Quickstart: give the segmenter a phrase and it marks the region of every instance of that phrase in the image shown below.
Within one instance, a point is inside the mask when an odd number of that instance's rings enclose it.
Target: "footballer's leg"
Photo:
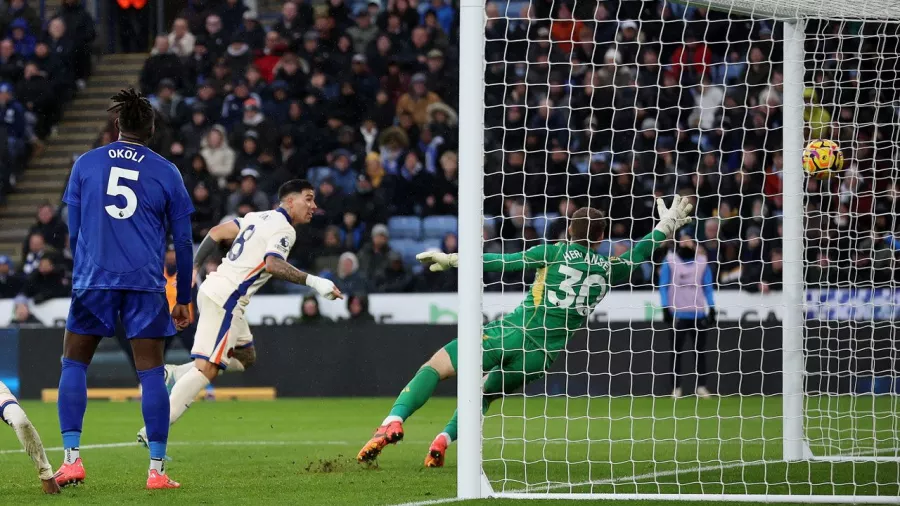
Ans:
[[[370,462],[376,459],[381,452],[387,445],[396,443],[402,440],[404,434],[402,424],[411,415],[425,404],[432,395],[438,383],[447,378],[455,376],[455,369],[450,355],[447,348],[455,345],[455,340],[445,347],[440,349],[424,364],[401,392],[387,416],[371,438],[359,452],[357,458],[359,462]]]
[[[54,478],[54,474],[43,447],[40,436],[19,404],[16,398],[11,392],[6,385],[0,382],[0,420],[8,424],[14,431],[18,439],[38,470],[44,493],[57,495],[60,491],[59,485]]]
[[[165,459],[169,428],[169,401],[164,378],[164,360],[165,338],[174,334],[175,329],[165,294],[145,292],[125,292],[122,308],[122,320],[134,353],[136,370],[139,377],[142,391],[141,408],[147,432],[150,461],[146,483],[146,489],[159,489],[180,488],[179,484],[168,477],[165,471]]]
[[[491,403],[502,396],[502,394],[515,392],[526,384],[541,378],[552,359],[545,351],[533,347],[519,330],[509,329],[505,332],[493,329],[487,332],[483,344],[483,370],[489,371],[483,378],[482,414],[486,413]],[[458,438],[458,412],[455,412],[441,433],[437,435],[430,447],[424,463],[425,467],[443,467],[447,446]]]
[[[82,482],[85,478],[85,470],[80,455],[80,441],[87,402],[86,372],[98,345],[102,337],[110,337],[114,335],[120,298],[120,293],[112,290],[74,290],[67,319],[57,405],[64,450],[64,461],[54,476],[59,486],[73,485]]]

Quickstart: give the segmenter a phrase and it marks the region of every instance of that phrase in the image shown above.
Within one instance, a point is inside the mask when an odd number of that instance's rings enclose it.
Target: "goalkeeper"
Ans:
[[[661,220],[656,228],[622,256],[607,258],[593,252],[592,245],[605,237],[605,215],[594,208],[579,208],[569,220],[567,241],[539,246],[514,254],[484,254],[483,268],[487,272],[537,270],[535,280],[522,303],[509,315],[484,325],[482,369],[487,372],[483,382],[483,410],[500,394],[513,392],[529,382],[539,379],[555,360],[575,331],[585,327],[587,317],[606,294],[611,284],[626,279],[637,265],[650,257],[654,249],[673,237],[674,231],[689,222],[692,204],[676,195],[669,209],[660,198],[656,201]],[[400,441],[404,435],[402,423],[426,403],[440,381],[456,375],[458,340],[453,340],[426,362],[399,395],[387,417],[358,454],[358,462],[373,461],[387,445]],[[457,415],[456,413],[443,430],[434,440],[425,459],[425,467],[442,467],[448,444],[457,438]],[[435,272],[458,266],[457,254],[427,252],[417,255],[418,260]]]

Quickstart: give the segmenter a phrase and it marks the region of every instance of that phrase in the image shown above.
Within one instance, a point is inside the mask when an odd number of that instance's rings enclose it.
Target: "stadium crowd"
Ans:
[[[455,252],[458,187],[458,8],[442,0],[388,0],[386,4],[331,0],[321,5],[287,1],[276,24],[265,26],[241,2],[193,3],[173,23],[171,33],[157,37],[139,80],[158,112],[157,132],[150,146],[179,166],[195,205],[194,240],[199,242],[210,227],[229,216],[272,207],[277,186],[289,178],[304,177],[315,183],[320,214],[300,231],[290,260],[300,268],[330,276],[345,294],[456,290],[456,274],[421,272],[413,255],[429,247]],[[718,287],[760,291],[780,290],[782,279],[782,51],[778,23],[740,18],[662,1],[578,3],[536,0],[528,3],[488,3],[485,86],[485,250],[512,252],[565,236],[564,217],[584,204],[599,208],[609,215],[609,239],[600,246],[600,252],[616,256],[653,228],[653,198],[677,192],[694,198],[698,220],[687,230],[709,256]],[[806,99],[807,137],[835,137],[848,158],[844,177],[822,182],[809,178],[806,215],[808,283],[887,283],[895,278],[898,187],[890,147],[897,139],[892,100],[896,82],[897,38],[874,25],[811,24]],[[20,291],[52,296],[67,289],[65,253],[48,259],[47,250],[66,251],[64,227],[52,211],[42,208],[18,271],[28,277]],[[637,269],[629,282],[635,288],[652,289],[662,257]],[[486,276],[487,290],[517,289],[530,279],[509,272],[503,277]],[[0,291],[17,293],[4,269],[0,261]],[[118,136],[111,121],[96,145],[113,141]],[[859,58],[880,43],[885,59]],[[292,290],[284,284],[269,283],[269,291]]]
[[[0,101],[0,139],[5,138],[7,142],[0,142],[0,204],[14,186],[29,157],[43,146],[42,139],[46,138],[60,118],[63,106],[83,87],[91,69],[91,47],[96,35],[94,21],[79,0],[62,0],[59,9],[42,20],[35,7],[28,4],[28,0],[8,0],[0,4]]]

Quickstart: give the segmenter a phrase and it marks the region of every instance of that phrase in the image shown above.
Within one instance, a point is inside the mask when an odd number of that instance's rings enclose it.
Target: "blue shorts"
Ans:
[[[116,324],[120,318],[124,327],[127,338],[160,338],[172,336],[176,333],[165,292],[146,292],[127,290],[106,290],[84,289],[73,291],[66,327],[69,332],[85,335],[111,337],[115,334]]]

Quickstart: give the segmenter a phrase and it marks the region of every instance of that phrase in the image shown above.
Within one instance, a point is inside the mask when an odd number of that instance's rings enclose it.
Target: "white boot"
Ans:
[[[704,386],[698,386],[696,390],[696,395],[701,398],[704,399],[708,399],[712,396],[711,395],[710,391]]]
[[[677,387],[673,390],[672,395],[672,397],[676,399],[681,398],[683,395],[683,391],[681,387]]]

